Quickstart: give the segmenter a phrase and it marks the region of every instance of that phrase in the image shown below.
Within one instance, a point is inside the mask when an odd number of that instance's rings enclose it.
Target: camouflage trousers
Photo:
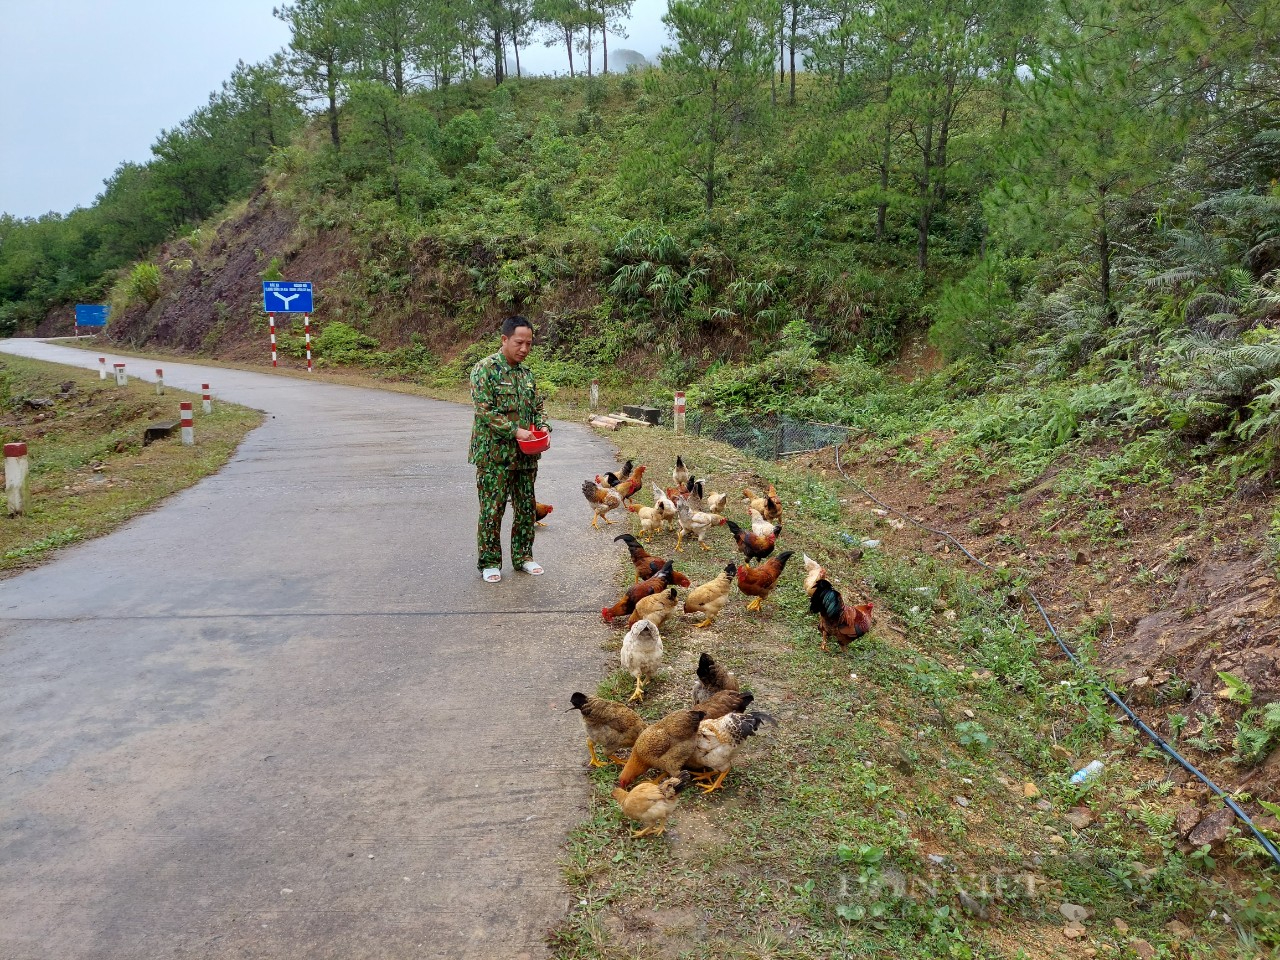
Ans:
[[[502,568],[501,527],[508,500],[512,505],[511,559],[513,567],[518,568],[526,561],[531,560],[535,531],[535,492],[536,469],[520,470],[477,466],[477,485],[479,504],[477,535],[479,560],[477,569]]]

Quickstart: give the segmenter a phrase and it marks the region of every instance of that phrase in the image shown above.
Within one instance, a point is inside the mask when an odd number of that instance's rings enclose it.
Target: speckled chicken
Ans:
[[[709,771],[706,775],[698,774],[698,779],[710,781],[703,788],[704,793],[710,793],[722,788],[738,751],[747,738],[755,734],[762,724],[774,719],[766,714],[754,711],[749,713],[734,712],[717,719],[705,719],[700,723],[695,748],[689,762],[690,769]]]

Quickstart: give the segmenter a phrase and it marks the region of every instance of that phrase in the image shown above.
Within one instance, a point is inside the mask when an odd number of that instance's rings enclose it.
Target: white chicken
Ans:
[[[623,637],[620,657],[622,668],[636,677],[636,687],[628,702],[643,700],[644,695],[643,680],[654,678],[662,665],[663,649],[662,639],[657,627],[649,619],[639,619]]]
[[[752,532],[758,536],[768,536],[773,533],[774,524],[764,519],[760,511],[754,508],[749,508]]]
[[[685,536],[695,536],[700,546],[706,551],[710,551],[710,547],[703,542],[703,538],[706,532],[710,527],[725,524],[725,517],[711,513],[692,510],[687,502],[681,499],[677,506],[679,530],[677,535],[676,552],[682,552],[682,542]]]
[[[818,562],[807,556],[807,554],[802,554],[805,572],[804,588],[807,596],[813,597],[818,581],[827,578],[827,572]],[[753,518],[753,529],[754,527],[754,516]]]

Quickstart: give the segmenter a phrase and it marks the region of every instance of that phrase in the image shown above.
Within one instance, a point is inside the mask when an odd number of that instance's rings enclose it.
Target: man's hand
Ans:
[[[515,434],[515,438],[520,441],[529,441],[533,439],[533,435],[531,431],[524,428],[517,427]]]

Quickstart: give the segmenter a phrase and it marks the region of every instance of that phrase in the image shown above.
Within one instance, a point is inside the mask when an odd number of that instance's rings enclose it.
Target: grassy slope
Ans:
[[[247,432],[262,422],[260,413],[228,403],[216,402],[212,415],[202,416],[198,396],[167,388],[164,396],[155,396],[154,385],[134,379],[124,389],[100,380],[97,373],[12,357],[0,358],[0,381],[8,401],[0,417],[0,434],[5,442],[27,441],[30,461],[29,508],[25,515],[0,520],[0,572],[18,571],[47,559],[56,548],[102,535],[223,467]],[[151,422],[176,419],[180,400],[195,400],[197,445],[183,447],[177,434],[143,448],[143,429]],[[33,409],[23,403],[24,398],[54,398],[52,409]],[[68,396],[60,397],[60,385],[69,381],[75,386]]]
[[[877,602],[877,628],[844,655],[822,653],[803,591],[799,556],[763,617],[745,612],[737,591],[725,615],[707,632],[673,624],[665,633],[667,669],[642,708],[650,720],[687,704],[698,654],[706,649],[736,672],[779,725],[749,742],[722,795],[683,797],[666,838],[633,840],[608,793],[617,771],[594,772],[593,815],[572,837],[564,869],[579,904],[552,937],[557,957],[670,956],[711,957],[948,956],[1082,956],[1086,948],[1132,957],[1130,941],[1145,940],[1170,956],[1255,956],[1268,949],[1208,915],[1215,909],[1241,918],[1238,900],[1256,891],[1258,864],[1233,862],[1247,844],[1235,839],[1214,865],[1179,851],[1171,820],[1181,794],[1160,763],[1139,759],[1131,730],[1116,723],[1088,673],[1075,671],[1008,600],[1008,583],[979,579],[927,542],[885,524],[852,487],[814,471],[752,463],[728,447],[686,439],[677,448],[720,489],[735,491],[760,476],[776,482],[787,506],[785,544],[823,561],[846,594]],[[672,457],[670,436],[623,434],[622,448],[663,475]],[[682,566],[700,583],[731,557],[732,541],[719,529],[713,553],[687,552]],[[1083,904],[1094,912],[1083,940],[1065,938],[1061,903]],[[1095,756],[1108,763],[1102,782],[1083,790],[1068,784],[1069,772]],[[883,547],[854,562],[840,534],[883,539]],[[599,693],[622,698],[632,682],[619,672],[603,680]],[[1069,824],[1062,815],[1071,809],[1094,818],[1083,830]],[[602,630],[602,648],[616,651],[621,632]],[[673,536],[651,548],[669,552]]]

